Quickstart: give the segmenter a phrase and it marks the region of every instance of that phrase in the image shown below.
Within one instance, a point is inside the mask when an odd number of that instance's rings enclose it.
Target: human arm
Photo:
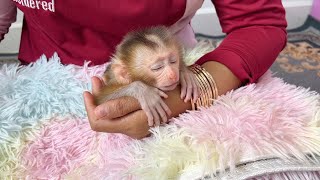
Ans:
[[[138,101],[130,97],[123,97],[116,100],[107,101],[98,107],[94,104],[94,99],[91,93],[85,91],[84,96],[85,104],[90,124],[92,130],[100,132],[117,133],[125,134],[133,138],[140,139],[145,137],[150,133],[146,114],[141,109]],[[211,61],[203,64],[204,68],[215,77],[219,95],[224,94],[229,90],[237,88],[241,84],[238,78],[226,67],[218,62]],[[170,97],[165,99],[165,101],[172,113],[170,117],[176,117],[180,114],[191,108],[190,102],[185,103],[180,97],[180,88],[179,86],[172,91],[166,93]],[[93,94],[97,93],[103,84],[99,78],[94,77],[92,78]]]
[[[9,28],[14,21],[15,23],[16,19],[17,9],[13,1],[11,0],[1,0],[0,3],[0,42],[4,39],[4,35],[7,33],[8,33]]]
[[[202,57],[197,63],[202,64],[205,62],[213,60],[221,63],[228,67],[241,81],[243,84],[256,82],[267,70],[273,63],[280,52],[286,44],[286,29],[287,23],[285,17],[285,12],[280,0],[259,0],[255,1],[249,0],[238,1],[234,0],[226,0],[222,1],[213,1],[223,30],[227,35],[226,37],[218,48]]]

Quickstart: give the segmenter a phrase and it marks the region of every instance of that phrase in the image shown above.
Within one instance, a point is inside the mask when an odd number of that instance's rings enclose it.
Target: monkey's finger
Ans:
[[[199,91],[200,93],[198,84],[195,78],[192,78],[193,93],[193,101],[196,101],[197,100],[199,96]]]
[[[103,88],[104,84],[100,78],[95,76],[94,75],[91,79],[92,87],[92,91],[93,95],[97,95],[101,90]]]
[[[149,127],[153,126],[154,125],[153,122],[153,117],[152,112],[151,112],[149,107],[147,107],[143,106],[142,108],[146,114],[148,119],[148,123]]]
[[[168,106],[167,107],[167,103],[166,105],[164,101],[160,101],[161,106],[164,111],[166,112],[169,117],[172,113]]]
[[[187,91],[186,96],[184,100],[184,102],[186,102],[190,100],[192,95],[193,89],[192,82],[190,81],[192,81],[189,75],[188,77],[187,75],[186,80],[187,85],[186,83],[187,89]]]
[[[167,117],[166,113],[162,107],[161,104],[157,104],[159,105],[156,105],[156,109],[162,121],[163,122],[167,122],[168,117]]]
[[[166,98],[168,97],[168,95],[162,91],[156,88],[156,89],[158,93],[161,97]]]
[[[182,75],[180,79],[181,87],[181,93],[180,98],[183,99],[185,97],[186,93],[186,81],[184,75]]]
[[[153,108],[151,108],[151,110],[154,120],[153,118],[155,125],[155,126],[159,126],[160,124],[160,120],[159,115],[155,109]]]

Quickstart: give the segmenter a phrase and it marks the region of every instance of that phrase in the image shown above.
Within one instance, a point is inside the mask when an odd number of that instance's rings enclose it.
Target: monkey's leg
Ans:
[[[166,116],[171,114],[171,112],[167,105],[163,101],[162,97],[167,98],[166,94],[160,90],[154,87],[149,86],[144,83],[140,81],[135,81],[130,84],[113,93],[106,98],[106,100],[116,99],[117,98],[125,96],[130,96],[136,98],[139,102],[141,106],[142,110],[144,110],[145,111],[148,118],[148,125],[151,126],[156,125],[156,126],[160,125],[160,120],[164,121],[162,122],[167,122],[168,118]]]

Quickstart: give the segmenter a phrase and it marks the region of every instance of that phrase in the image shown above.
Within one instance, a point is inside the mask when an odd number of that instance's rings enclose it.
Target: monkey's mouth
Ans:
[[[164,91],[169,91],[175,89],[178,84],[178,82],[175,83],[168,86],[164,86],[160,89]]]

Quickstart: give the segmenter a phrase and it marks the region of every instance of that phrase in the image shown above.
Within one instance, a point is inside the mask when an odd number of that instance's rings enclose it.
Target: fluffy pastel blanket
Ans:
[[[102,75],[105,66],[88,67],[88,63],[82,67],[71,65],[65,66],[61,65],[58,55],[54,55],[49,61],[44,55],[36,62],[28,66],[6,65],[0,68],[0,179],[136,179],[195,179],[199,178],[214,179],[319,179],[320,173],[320,95],[307,89],[288,84],[275,77],[269,72],[262,77],[258,83],[243,87],[218,98],[210,108],[185,113],[176,118],[172,119],[170,124],[162,127],[151,129],[153,136],[140,140],[135,140],[121,134],[99,133],[91,131],[85,111],[82,96],[83,90],[90,90],[90,77],[94,75]]]

